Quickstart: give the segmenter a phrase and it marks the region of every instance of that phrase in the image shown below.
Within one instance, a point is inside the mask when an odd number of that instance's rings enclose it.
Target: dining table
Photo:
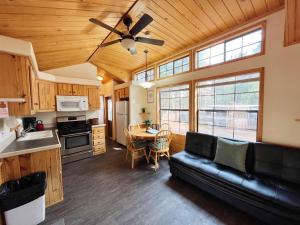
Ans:
[[[139,129],[134,129],[129,131],[129,135],[131,135],[134,139],[138,139],[151,141],[151,140],[153,141],[155,139],[156,135],[156,133],[150,133],[146,131],[146,128],[137,128]]]

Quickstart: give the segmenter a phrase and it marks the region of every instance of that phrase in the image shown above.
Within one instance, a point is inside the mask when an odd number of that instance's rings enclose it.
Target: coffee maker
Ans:
[[[24,130],[30,129],[29,133],[30,132],[36,131],[36,117],[24,117],[23,119],[22,117],[23,126]]]

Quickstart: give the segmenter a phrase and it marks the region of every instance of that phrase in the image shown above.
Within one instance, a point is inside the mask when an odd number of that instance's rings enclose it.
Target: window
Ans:
[[[189,56],[185,56],[185,57],[178,59],[175,60],[159,66],[159,78],[162,78],[185,72],[188,72],[190,69],[189,60]]]
[[[170,125],[169,126],[172,132],[178,134],[184,134],[184,136],[189,129],[189,85],[188,83],[184,85],[180,85],[172,87],[165,88],[159,89],[160,113],[160,124],[166,123]]]
[[[256,141],[257,139],[258,124],[260,91],[260,72],[247,74],[211,80],[201,81],[196,83],[197,105],[197,128],[198,132],[210,134],[223,137],[249,141]]]
[[[154,79],[154,69],[152,68],[150,69],[148,69],[146,73],[146,71],[142,71],[136,74],[135,76],[135,80],[138,81],[153,81]]]
[[[258,29],[243,35],[223,42],[208,48],[196,52],[196,64],[197,68],[207,67],[208,66],[218,64],[245,57],[261,53],[262,49],[262,29]]]

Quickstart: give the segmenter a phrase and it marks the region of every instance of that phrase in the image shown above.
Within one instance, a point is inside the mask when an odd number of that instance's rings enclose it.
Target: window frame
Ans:
[[[263,123],[263,113],[264,93],[264,75],[265,77],[264,71],[264,67],[260,67],[262,68],[257,68],[253,69],[240,71],[231,73],[223,74],[205,78],[195,80],[193,86],[194,91],[193,96],[195,97],[193,114],[194,118],[193,126],[195,131],[198,132],[198,101],[197,84],[198,82],[212,80],[230,77],[235,76],[244,75],[252,73],[260,73],[259,82],[259,106],[257,120],[257,124],[256,141],[262,141]]]
[[[196,71],[213,67],[230,63],[236,62],[242,60],[248,59],[254,57],[265,55],[266,30],[266,21],[263,21],[233,33],[231,33],[224,37],[217,39],[199,47],[194,49],[193,55],[194,59],[194,71]],[[261,51],[261,52],[255,54],[242,57],[227,61],[226,60],[226,46],[225,48],[226,42],[227,42],[251,33],[254,32],[260,29],[262,30]],[[224,61],[220,63],[209,65],[202,67],[198,67],[198,52],[215,46],[222,43],[224,43]]]
[[[175,57],[171,58],[173,59],[166,60],[156,65],[156,80],[160,80],[169,78],[180,75],[186,73],[191,72],[192,70],[193,57],[192,56],[192,51],[188,51],[190,52],[185,52],[185,53],[179,56]],[[174,65],[175,61],[185,58],[188,57],[189,59],[189,70],[187,71],[182,72],[174,74],[174,73],[175,67]],[[160,77],[160,67],[164,65],[166,65],[171,62],[173,63],[173,69],[172,67],[173,73],[173,74],[165,77]],[[183,68],[183,65],[182,66]]]
[[[133,77],[135,78],[132,80],[136,81],[140,81],[141,80],[136,80],[137,75],[142,73],[145,72],[145,80],[146,78],[145,82],[148,82],[155,81],[155,67],[151,67],[146,70],[144,69],[145,70],[141,70],[137,72],[136,71]],[[153,79],[151,80],[147,80],[147,76],[148,78],[147,73],[149,71],[150,71],[153,70]]]
[[[160,90],[166,88],[170,88],[183,85],[188,85],[189,89],[189,98],[188,96],[189,102],[189,108],[188,110],[189,114],[188,131],[191,131],[192,129],[193,120],[192,115],[193,117],[193,111],[191,110],[193,107],[192,99],[193,93],[193,83],[192,81],[188,81],[188,82],[175,83],[170,85],[161,86],[156,88],[156,112],[157,110],[156,117],[156,122],[157,120],[159,124],[161,123],[160,110],[161,112],[160,103]],[[185,136],[187,134],[174,133],[172,132],[173,134],[181,136]]]

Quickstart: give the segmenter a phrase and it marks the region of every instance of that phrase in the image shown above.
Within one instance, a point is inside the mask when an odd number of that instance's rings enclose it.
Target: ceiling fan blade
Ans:
[[[117,30],[106,24],[102,22],[97,19],[93,18],[90,18],[89,21],[106,29],[111,31],[112,32],[113,32],[121,36],[123,36],[123,33]]]
[[[148,44],[157,45],[162,46],[164,43],[164,41],[162,40],[147,38],[141,37],[137,37],[135,40],[138,42],[140,42]]]
[[[133,55],[137,54],[137,52],[136,48],[131,48],[130,51],[131,55]]]
[[[121,41],[121,39],[119,39],[105,43],[103,43],[99,46],[101,47],[105,47],[111,45],[112,45]]]
[[[130,34],[134,36],[138,34],[141,31],[149,24],[153,21],[153,18],[149,15],[148,14],[144,14],[138,21],[131,29],[129,32]]]

